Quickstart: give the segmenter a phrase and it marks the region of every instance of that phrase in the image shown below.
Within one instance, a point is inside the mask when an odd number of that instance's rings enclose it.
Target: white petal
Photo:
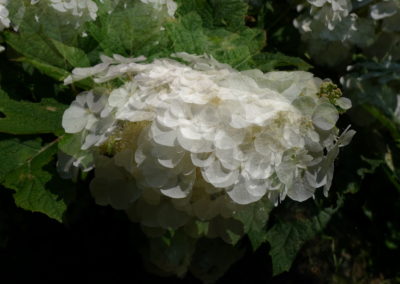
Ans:
[[[190,174],[186,175],[180,175],[174,184],[170,187],[164,186],[161,190],[162,194],[172,198],[184,198],[188,196],[191,192],[195,178],[195,171],[193,170]]]
[[[334,106],[329,103],[323,103],[319,105],[318,105],[314,111],[312,118],[314,124],[318,127],[323,130],[328,130],[332,129],[335,125],[339,117],[339,116],[338,112]]]
[[[255,196],[250,193],[247,189],[246,186],[245,179],[242,175],[241,177],[240,175],[238,183],[235,184],[231,190],[227,191],[227,193],[232,200],[237,203],[243,205],[255,202],[262,198],[262,196]]]
[[[292,199],[296,201],[302,202],[308,199],[314,195],[314,193],[315,189],[304,184],[304,183],[297,181],[296,181],[289,189],[287,193],[288,196]]]
[[[154,151],[157,158],[157,161],[163,166],[167,168],[173,168],[177,166],[185,155],[185,152],[179,147],[158,147],[153,150]]]
[[[340,97],[342,98],[337,99],[335,103],[335,104],[341,108],[341,109],[346,110],[350,109],[352,107],[352,103],[350,99],[344,97]]]
[[[150,128],[152,137],[156,143],[166,146],[170,146],[170,147],[174,146],[176,138],[176,132],[173,128],[165,127],[155,121]]]
[[[177,131],[177,140],[180,146],[186,150],[195,153],[211,152],[213,149],[213,144],[212,142],[205,139],[199,139],[201,140],[187,138],[183,136],[182,131]]]
[[[65,111],[62,120],[62,125],[66,132],[69,133],[77,133],[83,130],[85,127],[87,123],[87,114],[88,116],[87,110],[84,109],[80,106],[75,103],[72,103],[70,107]]]
[[[211,153],[191,153],[190,155],[192,163],[196,166],[199,167],[208,167],[215,159],[215,155]]]
[[[222,188],[227,187],[234,184],[237,180],[239,174],[238,170],[235,170],[231,171],[226,169],[222,167],[221,163],[217,160],[214,160],[214,161],[210,166],[206,168],[202,168],[202,174],[205,180],[213,185],[218,188]]]

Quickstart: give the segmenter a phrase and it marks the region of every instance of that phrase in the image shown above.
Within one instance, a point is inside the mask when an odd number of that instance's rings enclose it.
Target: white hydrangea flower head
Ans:
[[[95,20],[97,17],[98,6],[94,1],[90,0],[31,0],[32,5],[39,3],[37,2],[42,2],[47,1],[47,4],[56,10],[56,11],[70,15],[74,17],[79,18],[83,21]]]
[[[76,99],[65,112],[62,122],[62,125],[67,133],[83,133],[84,139],[82,146],[83,151],[93,146],[99,146],[106,140],[110,132],[114,129],[115,121],[114,117],[110,113],[110,108],[107,102],[106,96],[102,95],[103,90],[99,89],[100,90],[94,90],[78,95]]]
[[[65,82],[70,83],[90,76],[97,83],[110,86],[115,78],[124,83],[110,89],[93,90],[79,95],[62,117],[66,132],[82,136],[81,150],[92,150],[95,154],[95,177],[91,187],[92,193],[99,204],[109,204],[118,209],[125,209],[130,217],[148,227],[175,228],[183,226],[193,218],[204,220],[213,220],[218,217],[229,218],[240,208],[248,208],[263,198],[268,198],[276,204],[287,196],[295,201],[304,201],[313,196],[317,188],[324,187],[324,194],[328,192],[333,176],[333,163],[341,147],[349,143],[354,131],[345,131],[340,137],[335,126],[340,111],[351,107],[350,101],[338,95],[338,90],[330,83],[316,78],[310,73],[301,71],[263,73],[258,70],[238,71],[207,56],[197,56],[179,52],[175,57],[187,61],[189,66],[172,59],[158,59],[146,64],[143,57],[131,59],[116,55],[112,58],[103,56],[102,63],[90,68],[77,68]],[[113,173],[111,178],[106,172]]]
[[[353,47],[362,48],[367,55],[381,57],[388,55],[398,57],[396,47],[400,42],[399,28],[400,16],[400,2],[396,0],[366,1],[357,1],[343,0],[339,1],[317,0],[308,0],[297,9],[301,12],[300,16],[294,20],[294,25],[300,32],[310,54],[317,63],[328,65],[337,65],[351,57]],[[370,11],[367,14],[363,12],[366,9]]]
[[[310,10],[310,14],[313,15],[315,19],[320,21],[323,25],[328,27],[329,30],[334,30],[337,24],[338,24],[345,18],[349,15],[352,9],[352,5],[350,0],[306,0],[311,5]]]
[[[164,7],[166,7],[168,12],[168,15],[172,17],[174,17],[175,13],[177,9],[177,4],[172,0],[139,0],[143,3],[152,5],[156,10],[160,10]]]
[[[7,8],[8,0],[0,0],[0,31],[2,31],[4,29],[9,27],[10,25],[9,12]]]
[[[379,61],[373,61],[361,62],[348,67],[347,69],[348,73],[343,76],[340,80],[342,87],[354,100],[358,104],[371,104],[379,108],[390,119],[400,125],[400,106],[398,98],[400,94],[398,84],[400,77],[400,63],[394,61],[390,58],[387,58]]]

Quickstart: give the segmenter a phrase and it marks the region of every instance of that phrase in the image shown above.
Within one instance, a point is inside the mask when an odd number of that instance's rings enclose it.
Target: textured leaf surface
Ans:
[[[189,53],[198,54],[210,54],[220,61],[226,63],[230,64],[234,67],[240,69],[250,68],[252,57],[260,52],[265,43],[265,35],[262,30],[245,28],[237,32],[232,32],[225,29],[219,28],[208,29],[207,26],[196,12],[193,11],[184,16],[177,22],[168,23],[166,26],[167,33],[172,43],[174,53],[184,51]]]
[[[52,40],[52,42],[58,51],[68,63],[74,67],[86,67],[90,66],[90,63],[88,58],[84,51],[78,48],[66,45],[61,42],[56,40]]]
[[[57,176],[43,169],[52,159],[57,150],[57,145],[56,141],[43,146],[40,140],[20,142],[16,139],[1,141],[0,153],[2,157],[1,162],[7,164],[7,166],[2,166],[0,174],[4,175],[4,186],[15,191],[14,198],[16,205],[24,209],[36,212],[41,212],[54,219],[62,222],[62,217],[67,208],[68,194],[63,190],[63,186],[61,182],[57,183]]]
[[[281,53],[270,53],[266,52],[261,54],[256,55],[254,59],[257,63],[257,67],[264,72],[268,72],[273,70],[286,69],[302,70],[306,71],[313,67],[302,59],[297,57],[287,56]]]
[[[133,1],[125,6],[121,5],[117,7],[113,13],[99,16],[99,20],[95,23],[90,23],[88,33],[98,42],[105,53],[111,55],[114,53],[127,56],[137,56],[142,55],[149,56],[165,48],[163,44],[163,30],[162,26],[166,20],[167,14],[166,10],[158,12],[149,5],[138,2],[140,1],[133,2]]]
[[[208,28],[217,27],[215,28],[222,27],[230,31],[237,31],[245,28],[245,19],[248,9],[248,5],[243,0],[213,0],[209,1],[205,0],[178,0],[179,5],[178,14],[185,15],[193,11],[200,15],[204,23],[204,26]]]
[[[36,149],[38,145],[37,141],[27,140],[29,141],[20,141],[17,139],[9,139],[5,140],[1,140],[0,143],[0,183],[9,172],[17,168],[36,153],[37,151]]]
[[[63,81],[69,74],[70,73],[61,68],[45,63],[41,61],[25,57],[21,57],[23,58],[18,58],[17,62],[18,61],[22,62],[26,62],[30,64],[38,70],[44,74],[58,81]]]
[[[258,249],[262,243],[266,242],[267,233],[266,229],[266,225],[269,219],[270,213],[274,206],[268,199],[264,198],[254,204],[250,210],[239,210],[234,218],[240,221],[244,224],[244,231],[247,233],[254,251]]]
[[[245,1],[239,0],[211,0],[210,2],[212,6],[214,15],[214,24],[217,26],[224,26],[229,30],[236,31],[245,28],[244,22],[248,7]]]
[[[0,120],[0,132],[12,134],[27,134],[50,133],[58,133],[63,132],[61,122],[62,115],[65,109],[64,105],[59,103],[53,99],[43,99],[40,103],[36,103],[21,101],[16,101],[9,98],[6,93],[0,90],[0,112],[3,116]]]
[[[306,241],[311,240],[318,233],[322,231],[329,221],[333,213],[335,213],[336,209],[328,208],[323,210],[317,215],[310,219],[302,220],[298,220],[290,222],[286,222],[279,220],[267,233],[266,238],[271,246],[270,255],[272,259],[273,269],[273,275],[277,275],[285,271],[289,271],[291,265],[299,251]]]
[[[40,62],[61,68],[66,68],[67,65],[66,62],[61,55],[52,45],[49,39],[40,35],[32,33],[32,34],[22,32],[18,34],[9,32],[5,33],[5,37],[8,44],[13,47],[16,51],[28,58],[33,59]]]

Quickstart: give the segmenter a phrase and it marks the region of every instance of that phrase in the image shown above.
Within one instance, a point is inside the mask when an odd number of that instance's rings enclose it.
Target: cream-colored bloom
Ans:
[[[369,1],[329,0],[306,0],[303,5],[299,5],[300,16],[294,20],[294,25],[300,32],[302,36],[302,40],[305,44],[311,56],[318,64],[334,66],[341,65],[350,59],[354,47],[362,48],[367,56],[382,58],[386,56],[390,56],[395,60],[400,58],[398,50],[399,37],[398,33],[400,30],[398,23],[400,22],[400,2],[393,0]],[[368,11],[369,7],[369,13],[364,13],[361,11]]]
[[[211,219],[217,216],[230,217],[238,207],[250,205],[265,197],[270,199],[276,204],[287,196],[298,201],[303,201],[313,196],[316,188],[325,187],[325,194],[329,189],[333,173],[333,165],[341,139],[335,126],[338,116],[337,106],[324,94],[319,94],[321,80],[306,72],[271,72],[265,74],[258,70],[238,71],[207,56],[197,56],[181,53],[174,55],[188,61],[189,66],[170,59],[157,59],[150,63],[143,63],[144,58],[102,57],[103,62],[94,67],[76,69],[65,82],[69,83],[90,76],[95,82],[109,85],[117,78],[124,83],[108,91],[104,91],[95,97],[92,91],[80,95],[64,114],[63,125],[67,132],[83,136],[82,149],[93,150],[96,154],[96,176],[92,184],[92,193],[99,204],[110,204],[119,209],[126,209],[133,219],[138,218],[147,226],[166,227],[177,218],[183,222],[189,218]],[[174,208],[176,216],[168,221],[165,216],[155,216],[143,212],[152,211],[154,206]],[[338,103],[347,109],[349,101],[338,99]],[[104,157],[104,150],[109,154],[113,157]],[[112,177],[107,177],[107,172],[114,173]]]
[[[172,17],[174,16],[177,8],[177,4],[172,0],[139,0],[143,3],[144,3],[152,5],[155,9],[160,10],[164,7],[168,8],[167,9],[168,15]]]
[[[9,12],[7,8],[8,0],[0,0],[0,30],[1,32],[4,28],[8,28],[10,25]]]
[[[35,5],[40,2],[41,3],[45,3],[51,7],[55,10],[63,14],[73,16],[76,20],[76,25],[79,26],[83,22],[97,19],[98,6],[94,1],[90,0],[31,0],[31,5]],[[40,21],[40,17],[37,15],[37,21]]]

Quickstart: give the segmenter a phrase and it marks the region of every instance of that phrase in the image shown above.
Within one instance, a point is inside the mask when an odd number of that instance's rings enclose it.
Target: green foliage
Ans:
[[[248,235],[254,252],[261,246],[261,244],[265,242],[267,238],[267,234],[266,225],[269,219],[270,214],[274,206],[268,199],[265,198],[255,203],[250,210],[240,210],[236,213],[235,218],[240,221],[244,224],[244,230]]]
[[[58,81],[62,81],[70,74],[65,70],[54,66],[37,60],[28,58],[26,57],[21,57],[23,58],[18,58],[17,62],[18,61],[30,64],[38,70],[44,74]]]
[[[278,53],[265,52],[260,54],[256,55],[254,59],[257,63],[258,68],[264,72],[267,72],[282,68],[287,69],[302,70],[306,71],[313,67],[302,59],[297,57],[288,56],[278,52]]]
[[[8,6],[13,23],[12,28],[1,31],[0,42],[7,48],[0,56],[1,85],[6,92],[0,91],[0,185],[12,190],[0,189],[1,196],[13,193],[15,204],[25,210],[42,213],[58,221],[65,221],[68,206],[74,198],[74,184],[59,178],[56,172],[55,156],[58,150],[82,161],[83,166],[91,166],[93,156],[81,151],[79,137],[65,134],[61,126],[61,119],[66,106],[57,100],[67,103],[82,89],[91,89],[91,82],[80,82],[71,87],[61,84],[74,67],[87,67],[98,63],[100,55],[148,56],[149,60],[170,56],[173,52],[205,53],[240,70],[257,68],[265,72],[277,70],[311,70],[309,59],[299,46],[301,36],[291,23],[298,15],[292,1],[238,0],[176,0],[179,5],[175,18],[168,15],[165,7],[158,11],[139,1],[122,0],[115,6],[113,0],[96,1],[102,3],[96,21],[80,23],[79,27],[69,18],[49,7],[44,0],[32,5],[30,0],[11,0]],[[267,265],[261,261],[267,258],[269,242],[273,276],[290,270],[295,259],[313,253],[304,245],[322,232],[333,240],[327,257],[334,262],[333,272],[323,272],[308,282],[329,282],[335,273],[352,274],[355,270],[397,280],[399,275],[396,263],[390,259],[399,259],[400,230],[397,218],[400,206],[400,119],[399,112],[400,66],[398,62],[371,60],[357,50],[353,57],[352,70],[318,67],[312,70],[318,78],[331,78],[337,85],[341,77],[354,80],[342,90],[345,96],[351,97],[354,107],[342,121],[341,130],[350,124],[357,129],[357,143],[335,161],[335,177],[331,191],[349,194],[344,207],[320,209],[315,215],[310,213],[313,209],[307,208],[304,215],[288,218],[265,199],[254,204],[250,211],[237,211],[231,224],[226,225],[221,216],[210,222],[196,221],[198,239],[194,239],[181,232],[168,232],[161,238],[150,239],[146,257],[157,267],[164,268],[183,277],[187,269],[194,275],[207,283],[215,281],[224,274],[235,261],[242,257],[247,245],[263,257],[246,259],[255,267],[235,269],[233,276],[224,282],[238,282],[235,276],[258,273],[269,279]],[[81,202],[87,215],[74,212],[83,228],[88,228],[96,220],[103,229],[96,247],[107,246],[102,238],[110,231],[111,239],[118,245],[122,237],[103,225],[118,224],[118,229],[130,226],[129,221],[117,214],[110,216],[109,211],[96,207],[87,191],[89,180],[78,181],[84,192],[72,207]],[[7,224],[17,228],[30,222],[21,217],[14,222],[7,219],[13,209],[6,208],[7,199],[0,199],[0,249],[5,248],[13,253],[13,248],[7,242],[10,229]],[[219,232],[223,240],[200,238],[208,233],[210,228]],[[305,266],[314,267],[315,263],[306,258],[296,269],[300,271]],[[375,279],[367,278],[353,278],[353,283],[372,283]],[[316,262],[323,263],[322,246],[316,242],[315,249],[320,251]],[[78,239],[85,239],[87,231],[77,232]],[[332,121],[336,121],[336,111],[326,110],[332,112]],[[361,265],[357,262],[361,257],[367,260]],[[251,244],[242,239],[244,232]],[[63,227],[65,235],[71,232]],[[131,246],[124,244],[123,251]]]
[[[59,134],[63,132],[61,124],[61,116],[65,109],[65,105],[59,103],[53,99],[43,99],[40,103],[36,103],[21,101],[21,102],[10,99],[7,94],[0,90],[0,112],[6,117],[0,118],[0,132],[12,134],[28,134],[51,133]]]
[[[277,275],[285,271],[289,271],[291,265],[304,243],[310,240],[323,230],[337,209],[327,208],[322,210],[316,215],[311,218],[305,218],[307,219],[300,218],[294,221],[288,221],[278,220],[274,226],[267,233],[266,238],[271,246],[270,255],[272,259],[273,271],[273,275]]]
[[[2,182],[8,173],[13,170],[17,168],[26,161],[36,154],[37,141],[33,140],[24,141],[20,141],[17,139],[8,139],[0,141],[0,149],[1,153],[0,158],[0,182]]]
[[[78,48],[66,45],[59,41],[53,39],[52,42],[56,49],[69,64],[74,67],[86,67],[90,66],[90,63],[88,57],[83,50],[82,50]]]
[[[183,16],[176,22],[171,22],[166,25],[167,32],[175,52],[184,51],[189,53],[200,54],[206,53],[211,55],[221,62],[227,63],[239,69],[247,69],[254,66],[253,57],[260,53],[265,44],[265,34],[261,29],[249,28],[244,25],[244,20],[247,13],[247,6],[242,0],[210,1],[190,0],[188,1],[182,1],[178,12]]]
[[[42,169],[53,160],[53,156],[57,151],[57,140],[43,146],[39,139],[35,140],[21,141],[14,139],[8,139],[0,141],[0,153],[1,159],[0,178],[5,186],[15,191],[14,196],[16,205],[27,210],[44,213],[48,216],[61,222],[64,214],[67,208],[68,199],[71,198],[72,192],[68,192],[63,187],[61,182],[56,183],[59,178],[55,174]]]
[[[168,20],[166,10],[161,14],[156,12],[148,5],[143,4],[138,1],[134,1],[126,3],[126,7],[121,2],[112,14],[108,14],[100,15],[97,22],[89,24],[89,33],[100,45],[102,52],[108,55],[118,54],[126,56],[137,56],[142,55],[149,56],[159,52],[160,49],[166,48],[164,38],[162,25]]]
[[[216,0],[211,0],[210,4],[212,8],[214,19],[214,26],[220,26],[224,27],[228,30],[232,31],[236,31],[240,30],[244,28],[244,23],[245,17],[247,13],[248,7],[243,1],[239,0],[222,0],[224,1]]]

